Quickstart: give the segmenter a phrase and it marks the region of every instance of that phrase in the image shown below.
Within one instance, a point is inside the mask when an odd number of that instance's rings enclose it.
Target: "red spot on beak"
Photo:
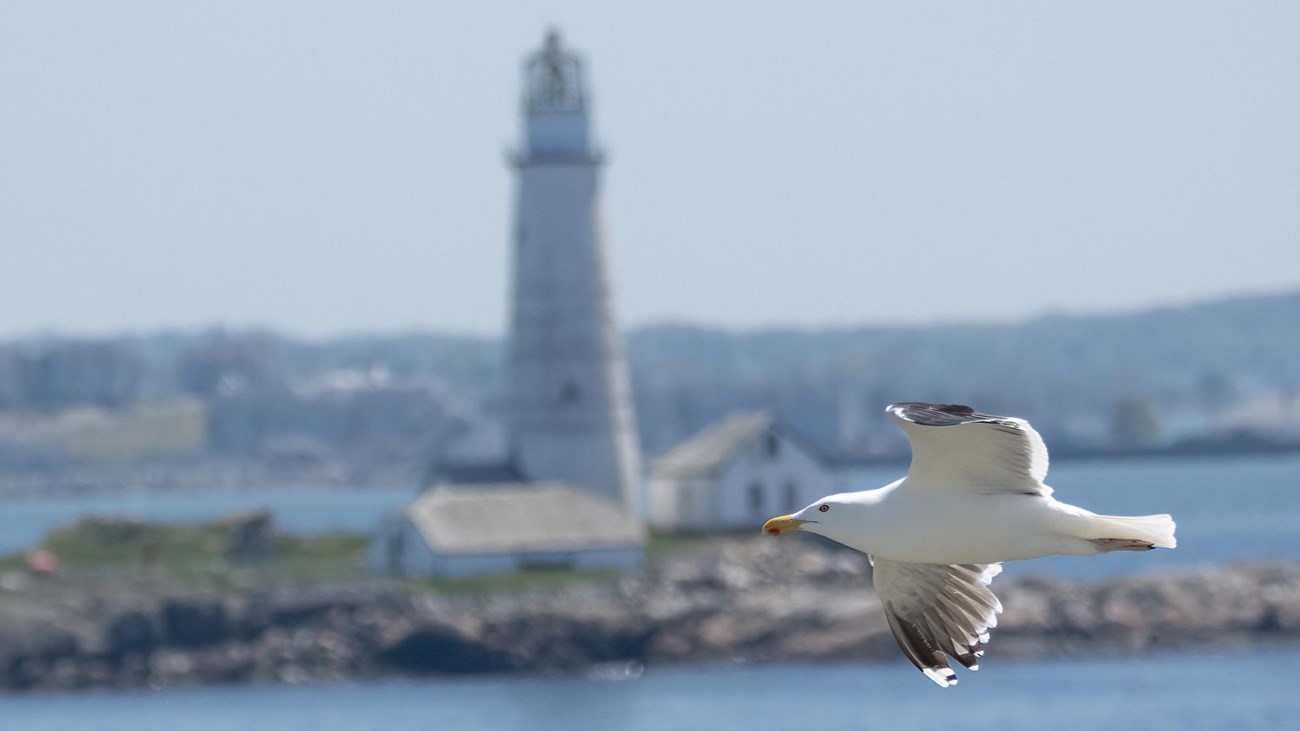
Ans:
[[[779,535],[781,531],[778,527],[773,527],[768,529],[768,533],[771,535]]]

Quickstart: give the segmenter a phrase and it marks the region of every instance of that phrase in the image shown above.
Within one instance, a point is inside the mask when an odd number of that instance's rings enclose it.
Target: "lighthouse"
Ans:
[[[640,455],[626,361],[612,305],[605,236],[600,211],[600,174],[604,158],[591,137],[590,97],[585,86],[583,61],[563,47],[558,33],[550,31],[541,50],[526,60],[520,144],[512,160],[517,176],[516,205],[513,235],[513,305],[511,311],[507,390],[508,440],[511,462],[527,480],[565,482],[613,502],[632,515],[640,515]]]

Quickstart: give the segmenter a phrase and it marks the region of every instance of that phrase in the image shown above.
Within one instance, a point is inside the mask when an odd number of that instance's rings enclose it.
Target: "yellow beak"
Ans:
[[[811,521],[796,519],[788,515],[773,518],[767,521],[764,525],[762,530],[763,534],[776,536],[781,534],[800,530],[800,526]]]

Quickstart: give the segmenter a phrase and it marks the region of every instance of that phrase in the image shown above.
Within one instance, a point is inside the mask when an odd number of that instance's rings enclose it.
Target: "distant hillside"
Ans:
[[[1292,414],[1300,411],[1300,291],[1105,316],[1048,316],[1020,323],[736,331],[685,325],[660,325],[632,330],[627,342],[642,438],[649,453],[657,453],[729,412],[769,407],[830,452],[865,455],[901,449],[901,437],[881,416],[883,405],[899,399],[970,403],[987,411],[1027,416],[1056,444],[1149,446],[1185,435],[1202,435],[1231,427],[1231,412],[1252,414],[1257,404],[1285,404]],[[258,394],[337,380],[337,373],[383,373],[394,382],[427,389],[453,422],[478,425],[500,414],[504,348],[499,339],[422,333],[364,336],[308,341],[262,332],[213,332],[163,333],[82,344],[46,339],[0,345],[0,413],[91,400],[100,405],[185,394],[210,399],[232,383]],[[117,375],[88,392],[83,381],[111,365]]]
[[[663,326],[640,329],[630,334],[629,347],[641,418],[649,426],[644,436],[650,449],[660,448],[729,410],[770,405],[822,444],[849,451],[872,447],[873,440],[890,440],[879,414],[885,403],[901,399],[972,403],[985,410],[1028,416],[1046,432],[1077,440],[1106,430],[1115,402],[1131,398],[1165,413],[1215,412],[1254,395],[1295,394],[1300,390],[1300,292],[1100,316],[1051,316],[1014,324],[925,326],[735,332],[687,326]]]

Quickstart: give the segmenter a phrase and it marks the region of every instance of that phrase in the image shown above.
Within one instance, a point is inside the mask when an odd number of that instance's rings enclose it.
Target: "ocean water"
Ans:
[[[91,729],[145,731],[158,730],[325,731],[337,729],[525,731],[570,730],[648,731],[790,729],[960,729],[964,731],[1032,729],[1152,729],[1207,730],[1295,729],[1300,725],[1300,695],[1293,686],[1300,669],[1300,648],[1263,654],[1160,655],[1138,659],[1115,658],[1004,662],[990,657],[978,673],[962,673],[959,685],[942,690],[904,664],[775,665],[724,669],[650,669],[635,680],[601,681],[569,677],[487,677],[299,687],[275,686],[189,688],[151,692],[59,694],[0,697],[0,728],[31,730]]]
[[[1300,560],[1300,455],[1247,457],[1074,461],[1052,466],[1048,480],[1060,499],[1100,513],[1121,514],[1172,513],[1178,524],[1178,550],[1114,554],[1096,557],[1057,557],[1007,565],[1008,575],[1049,574],[1083,578],[1234,561]],[[36,500],[30,499],[0,501],[0,553],[14,552],[36,543],[52,528],[90,514],[133,515],[156,521],[189,522],[208,520],[239,510],[267,508],[282,528],[299,534],[338,530],[362,532],[373,530],[386,513],[404,506],[415,496],[412,488],[291,487],[266,490],[214,490],[166,494],[143,492]],[[854,490],[882,486],[905,474],[904,466],[857,471],[850,478]]]
[[[479,729],[490,731],[533,729],[750,729],[763,726],[821,729],[1273,729],[1300,728],[1300,694],[1293,686],[1300,673],[1300,646],[1260,653],[1192,654],[1016,661],[987,656],[979,673],[960,672],[958,687],[940,690],[905,663],[736,666],[721,668],[650,668],[636,680],[604,681],[573,677],[497,677],[432,679],[320,686],[229,686],[163,690],[0,696],[0,729],[84,729],[276,729]],[[1009,574],[1049,573],[1085,577],[1218,562],[1300,559],[1300,456],[1247,458],[1070,462],[1054,467],[1049,478],[1059,498],[1105,514],[1172,512],[1180,524],[1178,550],[1084,558],[1053,558],[1007,565]],[[268,507],[283,527],[300,532],[371,529],[387,511],[403,506],[413,495],[410,489],[294,488],[260,492],[214,491],[166,495],[147,494],[0,502],[0,552],[33,544],[51,527],[87,514],[123,514],[175,522],[206,520],[240,509]],[[898,478],[901,467],[855,473],[854,487],[873,487]]]
[[[1047,574],[1080,578],[1089,578],[1217,563],[1300,559],[1300,455],[1220,458],[1175,458],[1069,461],[1051,467],[1046,482],[1055,489],[1054,498],[1102,514],[1131,515],[1171,513],[1177,523],[1178,549],[1084,557],[1054,557],[1006,564],[1006,575]],[[855,473],[852,484],[858,489],[884,485],[904,475],[905,468],[885,468]]]

